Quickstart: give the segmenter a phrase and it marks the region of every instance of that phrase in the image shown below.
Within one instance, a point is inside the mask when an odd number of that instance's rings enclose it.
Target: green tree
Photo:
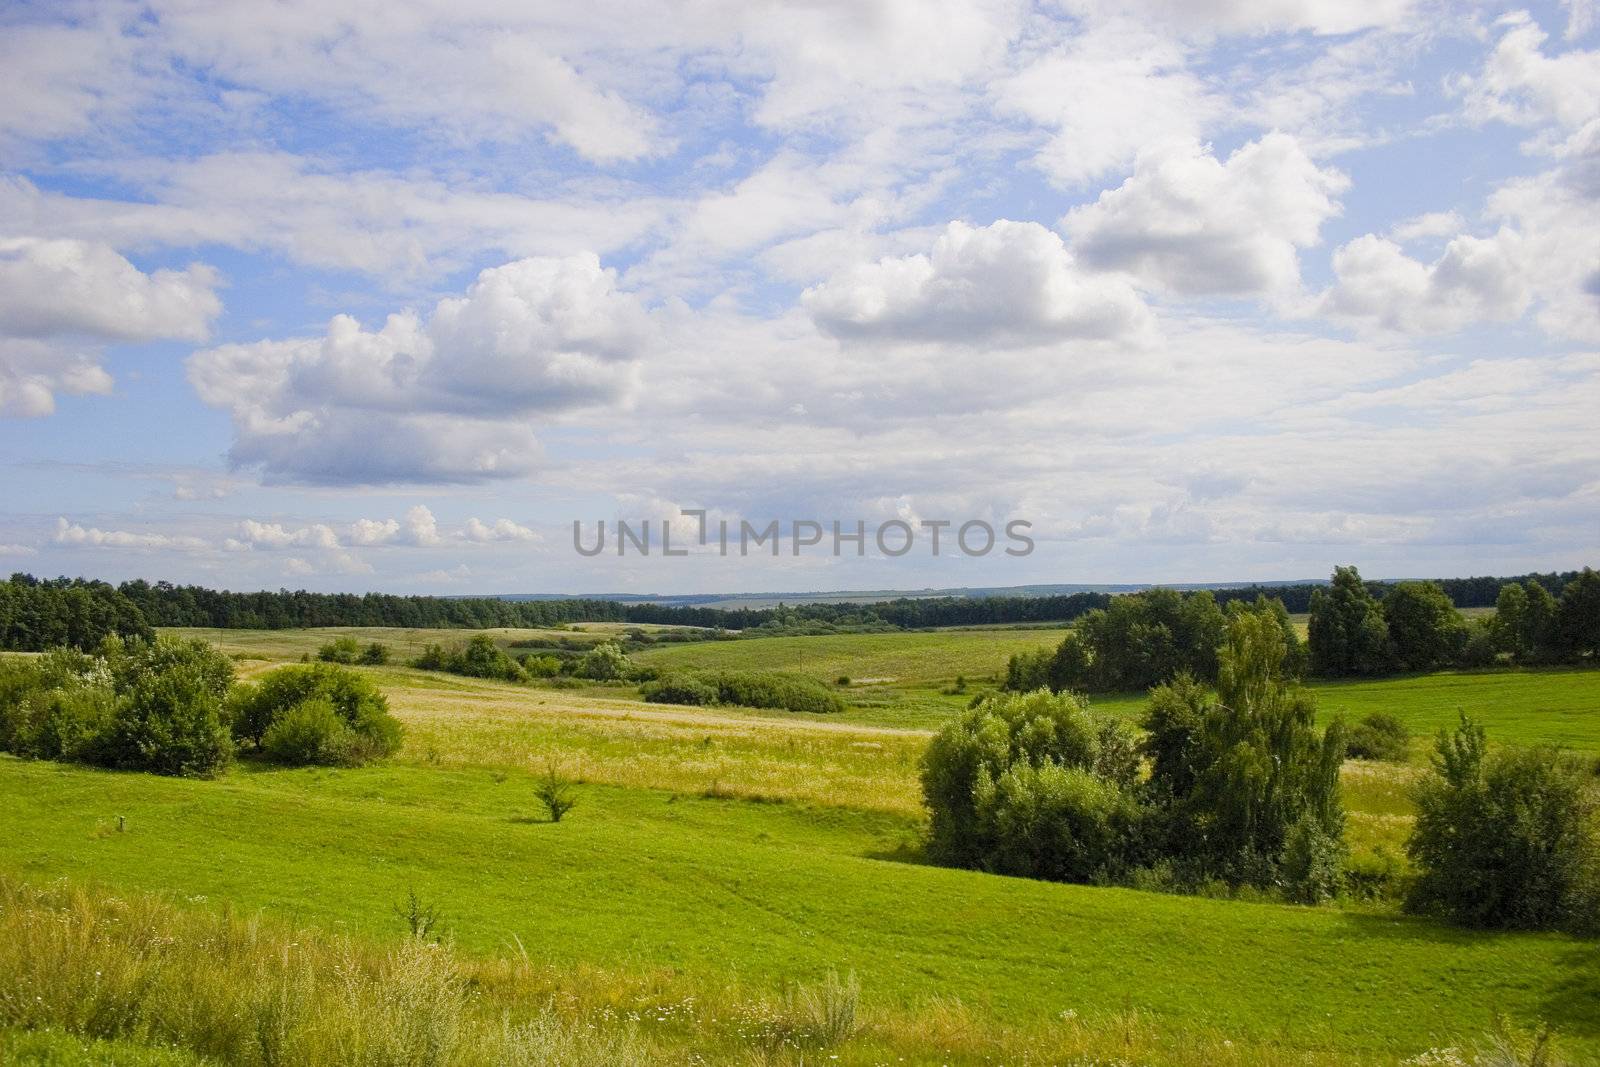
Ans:
[[[1443,589],[1435,582],[1399,582],[1390,589],[1382,603],[1382,610],[1388,628],[1389,645],[1397,665],[1403,669],[1417,671],[1434,669],[1455,662],[1466,642],[1467,630],[1465,622]]]
[[[1542,583],[1530,580],[1525,585],[1527,597],[1527,608],[1524,618],[1524,629],[1523,640],[1529,659],[1536,662],[1550,662],[1559,658],[1561,653],[1557,635],[1557,620],[1558,608],[1556,600]]]
[[[1555,626],[1559,648],[1564,657],[1573,658],[1593,657],[1600,654],[1600,574],[1586,567],[1579,577],[1566,584],[1559,602]]]
[[[1529,605],[1528,594],[1522,585],[1509,583],[1502,587],[1497,597],[1491,629],[1496,649],[1511,656],[1514,661],[1522,661],[1528,654],[1527,633]]]
[[[1418,785],[1415,796],[1418,816],[1406,848],[1418,872],[1408,904],[1414,910],[1441,914],[1465,925],[1485,927],[1593,929],[1600,920],[1600,867],[1592,824],[1592,808],[1581,769],[1550,748],[1511,748],[1488,752],[1484,729],[1463,715],[1455,733],[1439,732],[1431,775]]]
[[[1329,587],[1315,591],[1311,597],[1308,633],[1310,667],[1314,674],[1329,676],[1362,675],[1380,673],[1389,667],[1389,637],[1381,606],[1366,588],[1356,567],[1336,567]]]
[[[1195,877],[1214,877],[1266,887],[1281,878],[1286,849],[1296,833],[1313,835],[1309,850],[1324,855],[1342,842],[1343,818],[1338,776],[1347,745],[1342,724],[1337,721],[1321,734],[1315,730],[1315,698],[1284,676],[1285,643],[1279,624],[1270,611],[1247,611],[1231,619],[1220,655],[1217,694],[1213,702],[1191,682],[1181,682],[1155,691],[1145,720],[1152,771],[1148,789],[1165,814],[1167,852],[1187,860]],[[1307,859],[1307,871],[1325,871],[1327,863]]]

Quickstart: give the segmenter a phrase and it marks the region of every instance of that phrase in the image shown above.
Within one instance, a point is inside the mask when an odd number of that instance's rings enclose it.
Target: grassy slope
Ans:
[[[1430,736],[1440,728],[1454,727],[1460,709],[1486,724],[1492,741],[1522,744],[1554,744],[1583,752],[1600,752],[1600,670],[1552,669],[1491,672],[1446,672],[1369,681],[1312,681],[1308,687],[1318,695],[1319,709],[1324,716],[1341,712],[1353,721],[1378,710],[1395,714],[1417,734]],[[1117,694],[1090,699],[1098,710],[1134,717],[1143,711],[1143,694]]]
[[[392,905],[410,886],[442,904],[464,948],[502,952],[513,934],[540,956],[607,966],[675,969],[691,980],[741,979],[759,989],[789,978],[813,979],[828,967],[856,969],[871,1000],[907,1006],[931,995],[954,996],[1010,1021],[1044,1020],[1058,1013],[1146,1009],[1175,1024],[1211,1024],[1248,1036],[1413,1051],[1485,1029],[1497,1009],[1525,1019],[1544,1016],[1587,1042],[1600,1040],[1600,945],[1553,936],[1465,934],[1414,920],[1011,880],[883,860],[902,840],[904,820],[843,810],[686,798],[644,789],[585,786],[582,807],[559,826],[532,822],[528,774],[403,766],[355,771],[237,771],[219,782],[191,782],[5,760],[0,765],[10,839],[0,864],[33,880],[64,875],[256,908],[357,932],[393,931]],[[129,820],[126,834],[110,828],[118,813]]]

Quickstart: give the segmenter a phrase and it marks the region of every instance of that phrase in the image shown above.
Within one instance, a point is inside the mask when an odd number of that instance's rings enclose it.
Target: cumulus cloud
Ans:
[[[1338,281],[1319,301],[1318,310],[1327,317],[1381,329],[1410,333],[1436,333],[1457,330],[1478,321],[1501,321],[1519,318],[1531,300],[1521,264],[1521,242],[1516,233],[1504,229],[1489,238],[1458,235],[1447,244],[1442,255],[1429,265],[1410,257],[1396,242],[1368,234],[1341,247],[1333,254],[1333,269]]]
[[[1478,74],[1454,80],[1453,86],[1462,96],[1467,116],[1477,121],[1501,121],[1522,125],[1554,124],[1572,130],[1600,116],[1600,51],[1573,50],[1553,57],[1544,50],[1548,36],[1526,12],[1519,11],[1504,16],[1499,23],[1505,30]]]
[[[1540,174],[1507,182],[1489,198],[1488,215],[1502,219],[1520,234],[1527,280],[1540,304],[1536,314],[1540,326],[1555,336],[1600,343],[1600,119],[1595,119],[1573,134],[1561,148],[1557,165]]]
[[[803,293],[803,303],[819,326],[838,337],[951,343],[1028,345],[1070,340],[1133,339],[1150,327],[1149,311],[1126,282],[1082,270],[1059,236],[1035,223],[1000,220],[984,228],[953,221],[934,243],[931,253],[886,258],[848,268]]]
[[[634,381],[634,364],[652,343],[653,325],[637,298],[615,288],[615,276],[591,254],[560,259],[526,259],[483,271],[463,296],[441,300],[426,319],[410,311],[391,315],[382,327],[370,331],[348,315],[335,316],[323,337],[229,345],[198,353],[189,360],[189,377],[204,402],[231,411],[236,435],[230,458],[238,466],[259,466],[269,481],[333,484],[482,480],[526,474],[539,453],[528,419],[586,406],[614,405],[625,401]]]
[[[292,529],[277,523],[264,523],[247,519],[240,522],[238,538],[228,538],[224,546],[231,550],[247,550],[257,548],[271,550],[295,547],[308,547],[332,551],[339,549],[339,540],[334,530],[326,524],[318,524]]]
[[[99,362],[105,341],[133,342],[169,338],[201,341],[207,334],[210,322],[221,310],[215,290],[218,280],[212,268],[196,264],[182,271],[162,270],[144,273],[106,244],[76,240],[50,240],[31,237],[0,237],[0,416],[41,416],[53,412],[56,393],[75,395],[110,393],[113,382]]]
[[[1198,139],[1207,123],[1224,110],[1223,100],[1189,69],[1186,52],[1177,44],[1131,23],[1116,22],[1092,27],[1031,62],[1015,76],[996,84],[995,97],[1000,108],[1024,116],[1052,132],[1034,159],[1045,173],[1065,185],[1076,186],[1126,165],[1146,143],[1173,138]]]
[[[390,543],[398,538],[400,531],[400,524],[395,520],[376,520],[363,518],[356,521],[350,527],[349,538],[351,545],[372,546]]]
[[[1335,169],[1318,167],[1291,136],[1274,132],[1240,148],[1223,161],[1195,141],[1165,143],[1140,152],[1133,174],[1117,188],[1102,193],[1094,202],[1071,211],[1062,222],[1083,262],[1096,269],[1128,271],[1145,284],[1180,295],[1234,295],[1288,293],[1299,286],[1298,250],[1316,244],[1321,225],[1340,210],[1336,197],[1348,187],[1348,179]]]
[[[177,550],[193,552],[207,551],[211,548],[204,540],[190,536],[118,530],[108,530],[71,523],[64,517],[59,517],[53,540],[57,545],[81,547],[145,550]]]
[[[504,518],[497,520],[491,524],[487,524],[474,517],[470,517],[466,522],[460,536],[467,541],[481,543],[515,541],[530,542],[539,540],[539,535],[531,529]]]

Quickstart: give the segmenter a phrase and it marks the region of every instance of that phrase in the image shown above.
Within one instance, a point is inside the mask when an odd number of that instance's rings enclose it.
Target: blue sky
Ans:
[[[0,569],[230,586],[439,592],[796,589],[1307,577],[1353,561],[1371,575],[1510,573],[1595,563],[1600,537],[1600,32],[1593,0],[1528,8],[1396,0],[1135,0],[619,4],[71,2],[0,8]],[[779,556],[579,557],[571,521],[674,519],[695,508],[732,521],[1031,521],[1032,555]]]

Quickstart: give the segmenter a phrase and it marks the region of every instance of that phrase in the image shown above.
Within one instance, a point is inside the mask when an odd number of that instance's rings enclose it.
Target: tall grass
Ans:
[[[59,883],[41,888],[0,877],[0,1056],[34,1050],[48,1063],[316,1065],[554,1065],[624,1067],[647,1064],[1135,1063],[1193,1067],[1266,1067],[1272,1065],[1398,1064],[1400,1056],[1359,1056],[1299,1041],[1291,1048],[1234,1039],[1206,1028],[1175,1029],[1144,1013],[1084,1014],[1065,1011],[1052,1023],[1009,1029],[949,998],[865,1013],[855,975],[795,986],[779,996],[753,996],[736,988],[691,988],[671,974],[632,977],[585,969],[555,971],[539,966],[517,944],[508,958],[482,959],[411,936],[382,944],[144,897],[120,896]],[[1506,1064],[1504,1040],[1474,1055],[1452,1049],[1435,1052],[1442,1064]]]
[[[630,1023],[594,1028],[579,1014],[558,1012],[546,998],[507,995],[506,975],[479,971],[446,947],[410,937],[381,947],[330,934],[278,929],[253,918],[182,910],[155,899],[118,897],[59,886],[43,889],[0,880],[0,1027],[63,1031],[88,1038],[126,1040],[181,1049],[209,1060],[243,1065],[346,1065],[643,1064],[659,1062],[659,1051]]]

